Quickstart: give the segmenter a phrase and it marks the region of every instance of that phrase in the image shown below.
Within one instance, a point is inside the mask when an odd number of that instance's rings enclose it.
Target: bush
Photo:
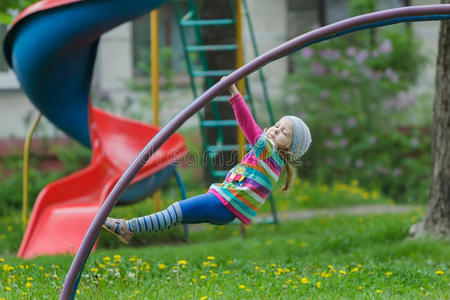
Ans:
[[[405,130],[403,123],[416,103],[416,97],[407,91],[414,84],[425,61],[422,55],[417,51],[419,44],[408,32],[398,27],[376,32],[367,31],[352,35],[346,38],[331,40],[300,51],[294,58],[295,72],[287,78],[286,85],[288,96],[288,110],[295,111],[298,106],[303,110],[300,114],[310,126],[313,138],[313,144],[305,157],[315,168],[302,169],[302,173],[325,182],[336,180],[348,181],[357,177],[362,185],[372,188],[381,187],[383,192],[399,201],[413,201],[426,199],[430,166],[430,135],[427,129],[410,127]]]

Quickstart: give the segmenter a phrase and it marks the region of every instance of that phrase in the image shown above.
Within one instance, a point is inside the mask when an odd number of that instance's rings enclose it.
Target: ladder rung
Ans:
[[[237,49],[237,48],[236,44],[226,44],[224,45],[196,45],[188,46],[187,45],[186,50],[190,52],[211,51],[233,51]]]
[[[209,145],[206,147],[206,151],[215,152],[231,151],[235,151],[239,150],[239,145],[235,144],[230,144],[232,145]],[[248,150],[251,148],[249,144],[246,144],[245,147],[246,150]]]
[[[214,177],[225,177],[227,175],[228,171],[229,170],[212,170],[210,174]]]
[[[212,19],[210,20],[181,20],[180,25],[183,26],[211,26],[222,25],[226,25],[235,24],[234,19]]]
[[[228,101],[230,98],[230,96],[218,96],[214,98],[212,102],[228,102]]]
[[[224,102],[228,102],[231,97],[232,96],[228,96],[222,95],[223,96],[218,96],[214,98],[212,102],[218,102],[222,103]],[[246,101],[248,101],[248,95],[244,95],[243,98]]]
[[[207,121],[202,121],[201,124],[202,127],[222,127],[237,126],[238,124],[236,120],[205,120]]]
[[[226,76],[232,73],[234,71],[232,70],[212,70],[210,71],[193,71],[192,74],[195,77],[217,77]]]

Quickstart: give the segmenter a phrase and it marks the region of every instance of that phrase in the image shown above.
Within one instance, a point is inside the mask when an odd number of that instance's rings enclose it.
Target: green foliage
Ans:
[[[21,11],[32,4],[40,0],[2,0],[0,3],[0,24],[8,24],[12,22],[13,20],[13,12],[16,11]]]
[[[301,108],[301,114],[311,128],[313,144],[303,160],[312,163],[313,168],[304,167],[299,170],[303,175],[329,183],[335,180],[349,181],[356,178],[365,186],[369,188],[379,187],[383,193],[399,201],[426,201],[430,164],[430,131],[426,128],[416,128],[408,124],[402,124],[402,120],[407,120],[417,103],[416,96],[410,94],[409,89],[415,82],[425,59],[418,51],[419,43],[401,28],[397,27],[376,32],[378,42],[372,45],[367,37],[371,32],[363,32],[344,38],[332,40],[304,49],[294,56],[295,71],[287,80],[288,102],[287,111],[297,111]]]
[[[423,212],[402,215],[356,216],[325,218],[283,223],[277,226],[269,225],[249,226],[246,240],[239,235],[239,226],[207,226],[206,230],[191,232],[191,242],[186,245],[163,245],[140,248],[126,247],[110,250],[99,248],[92,253],[84,269],[76,299],[112,298],[197,299],[204,297],[211,299],[300,299],[304,298],[333,299],[341,298],[346,299],[422,299],[426,298],[445,299],[449,297],[448,283],[450,246],[448,242],[443,240],[422,239],[405,241],[408,228]],[[12,255],[2,255],[0,263],[0,279],[3,296],[9,299],[55,297],[55,290],[60,291],[73,256],[42,257],[29,260],[18,259]],[[99,240],[110,238],[110,234],[102,233]]]
[[[165,46],[160,49],[159,56],[159,65],[161,76],[162,74],[161,88],[167,90],[172,90],[175,86],[174,82],[173,61],[174,52],[171,46]],[[151,70],[150,53],[149,48],[142,48],[138,55],[137,61],[137,67],[140,75],[142,76],[149,77]],[[148,83],[143,85],[139,85],[136,87],[143,87],[148,91]]]
[[[64,170],[44,171],[40,170],[39,166],[39,162],[44,161],[49,159],[48,155],[30,155],[28,189],[29,205],[30,211],[39,193],[47,184],[81,169],[89,164],[91,155],[91,151],[77,143],[74,142],[69,145],[54,147],[53,151],[56,155],[58,159],[64,166]],[[0,178],[2,185],[0,192],[0,216],[6,216],[22,209],[23,157],[17,153],[9,156],[4,156],[0,165]]]

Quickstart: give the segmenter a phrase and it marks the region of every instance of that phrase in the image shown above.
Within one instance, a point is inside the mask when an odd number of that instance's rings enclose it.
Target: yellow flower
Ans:
[[[316,285],[317,288],[321,288],[321,282],[317,282]]]
[[[203,266],[209,266],[210,264],[210,262],[209,261],[205,261],[204,263],[203,261]]]
[[[140,292],[141,291],[137,290],[136,289],[135,294],[139,294]]]
[[[393,273],[389,271],[384,274],[387,276],[391,276],[392,274]]]
[[[207,259],[209,260],[213,260],[216,258],[213,256],[207,256]]]
[[[204,275],[202,275],[201,274],[200,279],[206,279],[206,276]]]
[[[445,273],[441,270],[438,270],[434,273],[438,275],[442,275]]]
[[[359,181],[357,180],[352,180],[351,183],[351,185],[355,187],[359,185]]]
[[[223,272],[223,273],[227,275],[231,274],[231,272],[227,270]]]
[[[243,286],[242,284],[237,287],[240,289],[245,289],[246,288],[244,284]]]
[[[159,269],[163,270],[164,269],[166,268],[166,265],[164,264],[158,264]]]
[[[357,271],[360,269],[357,267],[355,268],[354,268],[349,272],[352,273]]]
[[[92,268],[90,269],[93,273],[97,273],[98,271],[98,269],[96,268]]]
[[[231,260],[226,263],[231,264],[233,263],[232,260]]]
[[[378,289],[377,288],[376,293],[380,294],[381,292],[382,294],[382,290]]]
[[[6,291],[10,291],[12,289],[8,286],[4,289],[6,289]]]
[[[39,270],[43,271],[41,270],[44,270],[44,268],[45,267],[41,266],[40,265]]]
[[[120,259],[121,257],[121,256],[117,254],[112,257],[115,259]]]
[[[307,284],[311,282],[306,278],[302,278],[301,281],[303,284]]]
[[[4,259],[2,258],[0,258],[0,263],[3,263],[4,261]]]
[[[223,295],[223,292],[218,292],[217,295]]]
[[[32,281],[33,279],[33,277],[28,277],[27,279],[28,281]]]
[[[338,272],[344,275],[346,274],[346,271],[342,270],[341,270]]]
[[[358,289],[361,290],[364,288],[361,286],[359,286]]]
[[[32,287],[32,284],[29,282],[28,281],[25,285],[25,287],[30,288]]]
[[[103,260],[106,262],[109,262],[110,261],[110,257],[108,256],[104,257],[103,256]]]
[[[213,263],[212,265],[211,263],[211,267],[217,267],[217,264]]]
[[[206,296],[204,296],[199,299],[201,300],[205,300],[209,297]]]
[[[178,264],[182,265],[186,265],[187,263],[187,261],[185,260],[180,260],[179,259]]]
[[[129,261],[132,262],[136,261],[136,256],[135,258],[134,256],[130,258]]]

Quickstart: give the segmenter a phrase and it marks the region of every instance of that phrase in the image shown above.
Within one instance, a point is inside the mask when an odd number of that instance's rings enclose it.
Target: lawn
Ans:
[[[255,225],[249,227],[247,239],[240,236],[238,226],[207,226],[204,230],[191,232],[190,243],[155,244],[149,247],[123,247],[112,249],[103,248],[111,237],[107,232],[100,235],[100,249],[92,253],[86,265],[77,295],[78,299],[285,299],[335,299],[339,297],[346,299],[448,299],[450,295],[449,280],[450,242],[427,239],[405,240],[409,226],[422,216],[423,210],[407,214],[393,215],[343,216],[282,223],[278,225]],[[61,287],[72,258],[68,256],[42,257],[25,261],[5,253],[0,260],[0,299],[58,299]],[[180,228],[171,231],[181,236]]]

